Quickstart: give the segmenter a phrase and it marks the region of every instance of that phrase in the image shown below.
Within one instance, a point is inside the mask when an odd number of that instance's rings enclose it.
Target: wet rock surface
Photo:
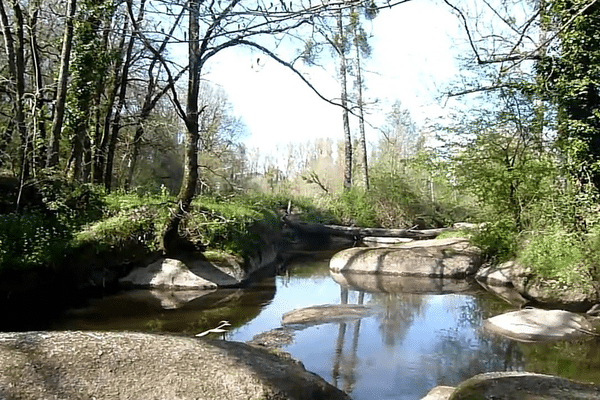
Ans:
[[[324,305],[314,306],[293,310],[282,315],[282,325],[311,325],[359,319],[373,313],[373,309],[369,307],[360,305],[345,305]]]
[[[76,332],[33,332],[0,334],[0,358],[2,365],[0,372],[0,398],[7,399],[239,399],[350,399],[347,395],[325,382],[322,378],[305,370],[301,364],[256,347],[241,343],[138,333]]]
[[[528,308],[523,310],[515,311],[503,314],[490,318],[485,321],[484,326],[487,330],[497,333],[515,340],[527,342],[569,339],[593,334],[593,328],[589,321],[583,316],[563,310],[547,310],[532,308]]]
[[[474,274],[481,264],[480,251],[470,245],[468,239],[454,238],[444,239],[422,240],[386,248],[353,248],[344,250],[334,255],[330,262],[330,269],[334,272],[345,272],[407,276],[434,277],[463,278]]]
[[[456,388],[448,386],[436,386],[428,392],[428,394],[420,400],[448,400]]]
[[[478,375],[465,381],[458,386],[449,398],[451,400],[481,400],[485,399],[494,400],[591,400],[600,398],[600,387],[594,385],[574,381],[563,378],[547,375],[524,372],[496,372]]]
[[[261,346],[269,348],[279,348],[293,343],[295,335],[294,330],[286,327],[280,327],[264,332],[260,333],[254,336],[251,340],[247,342],[248,344]]]

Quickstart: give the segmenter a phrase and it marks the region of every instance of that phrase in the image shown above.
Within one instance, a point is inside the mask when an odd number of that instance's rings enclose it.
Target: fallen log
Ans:
[[[303,234],[315,234],[347,237],[359,240],[365,237],[390,237],[420,239],[431,239],[436,237],[443,232],[451,231],[455,228],[443,228],[419,230],[413,229],[395,229],[373,228],[350,227],[337,225],[319,224],[293,221],[287,216],[283,216],[282,219],[289,227]]]

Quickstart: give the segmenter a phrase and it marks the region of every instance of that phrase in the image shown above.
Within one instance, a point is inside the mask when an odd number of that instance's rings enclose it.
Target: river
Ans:
[[[485,332],[481,327],[484,319],[511,309],[510,305],[486,292],[475,284],[462,286],[458,293],[449,293],[439,282],[405,284],[394,291],[382,286],[363,291],[337,283],[329,273],[327,261],[293,264],[286,275],[266,278],[245,288],[200,292],[165,292],[145,290],[128,291],[89,301],[80,307],[68,310],[51,321],[47,329],[58,330],[129,330],[147,332],[164,332],[190,336],[218,325],[220,320],[228,320],[232,325],[224,340],[247,341],[257,334],[280,326],[281,317],[286,312],[297,308],[320,304],[361,303],[375,307],[377,313],[357,321],[324,324],[296,330],[293,342],[281,348],[303,362],[306,368],[350,394],[353,399],[420,399],[437,384],[454,386],[473,375],[484,372],[517,370],[545,373],[600,384],[600,343],[596,339],[538,344],[518,342]]]

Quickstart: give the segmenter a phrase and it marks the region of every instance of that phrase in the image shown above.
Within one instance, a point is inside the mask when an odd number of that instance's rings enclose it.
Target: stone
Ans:
[[[279,327],[269,331],[263,332],[256,335],[249,341],[246,343],[253,345],[257,345],[269,348],[278,348],[286,346],[293,343],[295,334],[293,329],[285,327]]]
[[[547,341],[569,339],[593,334],[593,329],[591,324],[585,317],[568,311],[560,310],[546,310],[534,308],[527,308],[522,310],[505,313],[485,320],[484,328],[515,340],[526,342]]]
[[[243,279],[244,275],[241,267],[229,266],[223,266],[216,263],[202,260],[196,260],[185,263],[180,260],[168,258],[163,258],[158,260],[146,267],[137,268],[133,270],[126,277],[119,279],[122,285],[129,286],[151,288],[174,289],[215,289],[219,287],[232,287],[240,285]]]
[[[595,385],[575,381],[554,376],[525,372],[493,372],[477,375],[463,382],[457,387],[449,398],[451,400],[474,400],[479,399],[512,400],[591,400],[600,398],[600,387]]]
[[[456,388],[447,386],[436,386],[424,397],[420,400],[448,400]]]
[[[358,291],[362,291],[374,293],[378,292],[389,293],[418,293],[435,294],[462,293],[478,289],[478,284],[470,280],[446,278],[435,278],[408,276],[396,276],[376,274],[344,273],[338,273],[330,271],[331,276],[339,285],[351,288]]]
[[[430,277],[464,278],[474,274],[481,264],[480,251],[470,245],[468,239],[458,238],[443,239],[421,240],[396,246],[392,248],[352,248],[341,251],[334,255],[330,261],[330,270],[334,272],[351,272],[356,273]]]
[[[128,332],[87,332],[68,331],[60,332],[0,333],[0,358],[2,365],[0,372],[0,398],[29,400],[88,399],[106,400],[111,399],[175,399],[179,400],[238,399],[296,399],[300,400],[333,399],[346,400],[348,396],[315,374],[305,370],[301,363],[279,356],[273,352],[243,343]]]
[[[373,313],[373,309],[369,307],[361,305],[321,305],[298,309],[285,313],[282,317],[282,325],[295,325],[304,324],[308,325],[359,319],[364,317]]]
[[[513,286],[513,276],[512,272],[514,267],[514,261],[510,261],[496,266],[492,265],[487,265],[479,269],[475,275],[476,280],[485,284],[488,286]]]

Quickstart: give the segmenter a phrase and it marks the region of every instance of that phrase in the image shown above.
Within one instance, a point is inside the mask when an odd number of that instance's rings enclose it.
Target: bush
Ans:
[[[0,270],[7,269],[25,269],[43,265],[58,263],[62,260],[69,241],[72,236],[72,229],[64,224],[58,218],[50,217],[38,211],[32,211],[20,214],[14,213],[0,215]]]
[[[472,236],[471,242],[482,250],[482,255],[486,261],[490,261],[496,263],[501,263],[507,261],[516,255],[519,241],[519,233],[513,219],[504,218],[485,224],[484,228]]]

